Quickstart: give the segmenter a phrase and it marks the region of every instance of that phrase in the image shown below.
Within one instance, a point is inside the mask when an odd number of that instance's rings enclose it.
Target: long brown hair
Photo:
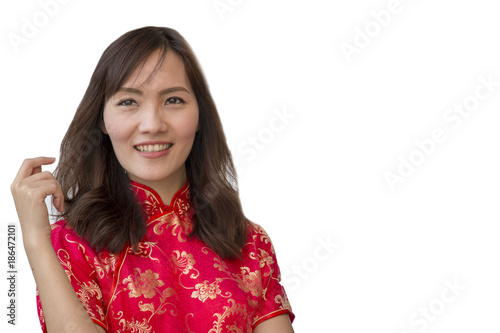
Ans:
[[[136,250],[138,242],[146,235],[146,225],[142,209],[130,188],[129,179],[115,156],[109,137],[102,130],[104,104],[123,84],[135,69],[143,65],[152,53],[159,50],[161,54],[156,70],[161,66],[167,52],[176,52],[183,61],[188,79],[196,97],[199,108],[199,129],[195,137],[192,149],[185,163],[194,211],[194,228],[189,236],[196,236],[222,257],[236,258],[241,256],[241,249],[245,243],[248,234],[247,221],[243,213],[238,195],[236,174],[216,107],[201,69],[189,45],[181,35],[173,29],[160,27],[144,27],[126,33],[111,44],[103,53],[91,78],[90,83],[62,142],[59,163],[55,173],[65,196],[65,210],[61,217],[96,250],[106,249],[117,254],[128,244]]]

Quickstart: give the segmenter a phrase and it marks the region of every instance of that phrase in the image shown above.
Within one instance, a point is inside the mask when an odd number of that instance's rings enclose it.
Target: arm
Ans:
[[[282,314],[264,321],[255,327],[253,333],[294,333],[294,331],[291,324],[290,319],[288,314]]]
[[[77,297],[75,291],[72,286],[52,247],[50,239],[41,239],[37,242],[25,243],[25,247],[28,258],[37,287],[41,303],[43,308],[45,320],[48,332],[94,332],[105,333],[104,329],[92,321]]]
[[[48,332],[95,332],[102,333],[106,331],[92,321],[80,302],[51,244],[51,231],[45,199],[49,195],[54,196],[54,205],[59,211],[63,211],[63,204],[64,200],[60,186],[50,172],[41,172],[41,166],[53,163],[55,159],[43,157],[25,160],[11,186],[11,190],[13,195],[22,231],[24,245],[26,252],[38,290]]]

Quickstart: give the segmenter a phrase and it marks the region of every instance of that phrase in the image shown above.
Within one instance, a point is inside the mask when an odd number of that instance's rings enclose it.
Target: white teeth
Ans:
[[[156,152],[163,151],[171,147],[173,145],[171,144],[157,144],[153,145],[139,145],[135,146],[135,149],[142,152]]]

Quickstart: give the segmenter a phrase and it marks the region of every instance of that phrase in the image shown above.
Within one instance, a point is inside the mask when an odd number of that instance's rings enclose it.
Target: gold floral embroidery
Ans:
[[[96,257],[95,259],[94,257],[94,264],[98,263],[99,267],[103,270],[108,274],[114,271],[116,266],[117,261],[120,255],[111,253],[107,254],[107,255],[101,252],[98,257],[99,257],[99,262]],[[99,273],[99,277],[102,278],[104,274],[104,272],[97,272]]]
[[[143,303],[141,300],[138,305],[141,311],[148,312],[148,311],[152,313],[148,320],[148,321],[156,314],[161,314],[165,313],[167,309],[166,306],[170,304],[172,308],[170,312],[171,315],[176,316],[177,314],[177,309],[174,303],[166,302],[169,297],[175,294],[175,292],[171,287],[164,289],[160,296],[160,304],[156,310],[153,303]]]
[[[193,298],[197,298],[203,302],[205,302],[208,298],[213,299],[215,299],[217,295],[221,295],[221,291],[219,287],[219,283],[222,282],[222,278],[216,278],[214,282],[210,284],[209,284],[207,279],[203,283],[199,283],[194,286],[196,290],[192,292],[191,297]]]
[[[122,327],[123,331],[118,331],[117,333],[125,332],[138,333],[154,333],[153,329],[152,331],[152,326],[147,322],[145,318],[144,317],[142,322],[132,319],[131,321],[126,321],[125,319],[121,319],[118,324],[122,325]]]
[[[156,244],[156,242],[139,242],[137,245],[138,250],[137,251],[133,251],[133,249],[130,245],[128,248],[128,253],[133,253],[142,257],[147,258],[158,261],[159,263],[159,259],[152,257],[151,255]]]
[[[187,242],[187,234],[189,234],[191,229],[191,224],[187,222],[182,221],[176,214],[171,213],[162,216],[152,222],[157,222],[153,229],[156,235],[160,235],[163,233],[165,225],[168,228],[172,228],[172,235],[177,237],[180,242]]]
[[[144,303],[144,305],[142,301],[140,301],[138,305],[140,309],[140,310],[145,312],[149,311],[154,313],[154,308],[155,308],[153,303]]]
[[[89,315],[96,318],[98,317],[93,313],[92,309],[89,304],[91,297],[95,297],[96,300],[102,300],[102,295],[101,290],[95,282],[91,281],[88,284],[84,282],[84,283],[80,285],[80,289],[77,291],[77,295],[80,301]],[[100,316],[101,320],[104,320],[105,316],[101,307],[97,307],[97,310]]]
[[[145,196],[140,198],[142,206],[148,216],[153,216],[164,213],[168,210],[169,207],[160,201],[155,194],[143,187],[132,184],[132,187],[136,194],[141,193]],[[184,215],[185,213],[189,211],[191,207],[190,200],[190,192],[188,187],[183,192],[179,193],[179,194],[174,200],[172,209],[180,216]]]
[[[260,267],[262,268],[267,265],[270,266],[273,264],[274,264],[274,260],[272,256],[266,251],[262,249],[258,249],[260,250],[259,261]]]
[[[253,296],[260,296],[262,292],[262,282],[261,278],[260,271],[251,272],[248,267],[241,267],[241,274],[242,278],[239,282],[239,286],[245,293],[250,291]]]
[[[257,254],[254,252],[249,252],[248,255],[249,258],[253,260],[257,260],[258,258]]]
[[[237,282],[240,288],[244,292],[250,292],[254,296],[260,296],[262,293],[262,283],[261,272],[258,270],[252,272],[249,267],[240,267],[241,271],[240,274],[230,271],[226,264],[220,257],[216,256],[214,259],[214,267],[219,269],[219,271],[226,273],[229,277],[224,279],[232,280]]]
[[[180,216],[181,216],[190,209],[191,206],[189,202],[184,200],[180,198],[178,198],[175,203],[176,213]],[[189,192],[188,192],[186,194],[189,198]],[[181,193],[180,197],[182,195]]]
[[[188,313],[185,317],[185,324],[188,331],[188,333],[197,333],[192,331],[188,322],[189,317],[195,318],[194,317],[194,313]]]
[[[65,240],[70,243],[76,244],[78,249],[82,251],[82,253],[85,253],[85,249],[83,245],[78,241],[74,241],[68,238],[68,237],[72,237],[72,235],[68,234],[66,235],[65,236]]]
[[[97,259],[97,257],[94,257],[94,266],[98,277],[102,279],[105,275],[105,272],[103,268]]]
[[[68,278],[71,282],[71,277],[74,276],[72,272],[71,267],[70,257],[67,251],[63,249],[59,249],[57,252],[57,255],[59,260],[63,267],[65,272],[68,277]]]
[[[57,254],[58,258],[65,271],[66,275],[67,275],[69,280],[73,279],[79,283],[80,284],[82,283],[81,282],[72,271],[71,261],[69,253],[66,250],[62,249],[58,249]],[[90,275],[94,274],[95,270],[94,271],[90,272],[89,276]],[[86,257],[87,261],[88,260],[90,258]]]
[[[174,250],[172,255],[174,263],[175,266],[182,271],[182,274],[188,274],[191,269],[193,269],[193,265],[195,264],[195,261],[192,254],[189,254],[185,251],[180,252],[179,250]]]
[[[58,249],[57,254],[58,258],[70,282],[73,278],[78,284],[80,289],[75,289],[77,295],[81,303],[89,315],[97,319],[97,317],[89,303],[91,298],[94,298],[98,300],[102,300],[102,294],[101,290],[99,286],[96,282],[92,281],[82,283],[75,275],[72,270],[71,262],[71,258],[68,252],[63,249]],[[79,243],[74,241],[70,241],[68,238],[69,235],[66,235],[65,240],[74,244],[78,244],[78,249],[81,249],[82,253],[85,257],[85,258],[89,263],[91,261],[89,257],[85,255],[85,248]],[[100,320],[104,320],[105,316],[101,307],[97,306],[96,310],[100,316]],[[90,272],[90,276],[94,274],[95,270]]]
[[[142,205],[148,215],[152,216],[158,214],[163,213],[163,212],[162,208],[157,200],[152,194],[148,192],[148,197],[143,200]]]
[[[287,297],[286,293],[283,292],[283,296],[279,294],[275,296],[275,298],[274,299],[277,304],[281,304],[280,309],[286,309],[291,310],[291,306]]]
[[[164,285],[163,281],[158,279],[159,275],[158,273],[154,273],[149,269],[142,274],[140,268],[135,268],[135,272],[134,276],[130,275],[129,277],[124,279],[122,283],[124,284],[128,282],[127,288],[130,290],[129,297],[139,297],[142,295],[147,298],[152,298],[157,292],[161,294],[158,288]]]
[[[228,270],[227,264],[218,256],[217,255],[214,259],[215,263],[214,262],[214,267],[219,269],[219,271],[228,273],[227,272]]]
[[[216,268],[221,272],[226,273],[228,277],[220,280],[231,280],[237,282],[240,289],[244,292],[250,292],[254,296],[258,297],[262,295],[262,283],[261,272],[258,270],[252,272],[249,267],[240,267],[241,273],[232,272],[228,267],[225,261],[224,261],[217,255],[213,258],[214,262],[214,268]],[[249,305],[253,306],[257,306],[256,301],[248,298]],[[226,294],[220,296],[227,297],[231,297],[231,292],[226,292]],[[203,253],[207,254],[210,249],[204,248],[202,250]],[[255,258],[257,261],[257,257],[255,254]]]
[[[235,325],[237,324],[232,324],[234,325],[228,325],[226,326],[227,330],[228,333],[243,333],[244,331],[240,328]]]
[[[154,194],[150,191],[142,187],[131,184],[132,189],[135,191],[136,195],[140,192],[142,192],[145,196],[145,197],[141,199],[141,204],[147,215],[152,216],[163,212],[162,206],[161,206],[159,201]]]
[[[255,229],[253,230],[257,231],[258,234],[260,234],[260,241],[264,242],[266,244],[270,244],[270,249],[272,254],[273,253],[274,254],[275,252],[273,244],[272,244],[269,236],[264,229],[257,225],[255,225]]]
[[[243,304],[237,305],[233,299],[229,299],[228,302],[232,305],[223,307],[224,311],[225,312],[221,314],[217,313],[213,315],[218,318],[213,323],[213,327],[207,333],[219,333],[224,332],[223,328],[223,324],[228,317],[232,314],[241,314],[242,316],[246,315],[246,308]],[[233,333],[240,332],[244,331],[233,326],[233,331],[228,331]],[[247,330],[251,328],[247,327]],[[228,328],[230,327],[225,327]]]
[[[172,256],[172,261],[175,267],[175,273],[179,270],[182,272],[178,275],[179,285],[186,289],[194,289],[194,287],[189,287],[184,285],[182,281],[182,277],[192,272],[189,276],[190,280],[199,278],[200,272],[194,268],[195,263],[196,263],[194,259],[192,254],[188,253],[185,251],[180,252],[179,250],[174,250]]]

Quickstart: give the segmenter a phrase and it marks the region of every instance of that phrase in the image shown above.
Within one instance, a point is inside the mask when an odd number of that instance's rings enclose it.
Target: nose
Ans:
[[[152,105],[148,105],[141,110],[140,115],[139,132],[143,133],[147,133],[154,134],[162,132],[166,132],[168,128],[167,122],[162,113],[161,107],[156,106]]]

